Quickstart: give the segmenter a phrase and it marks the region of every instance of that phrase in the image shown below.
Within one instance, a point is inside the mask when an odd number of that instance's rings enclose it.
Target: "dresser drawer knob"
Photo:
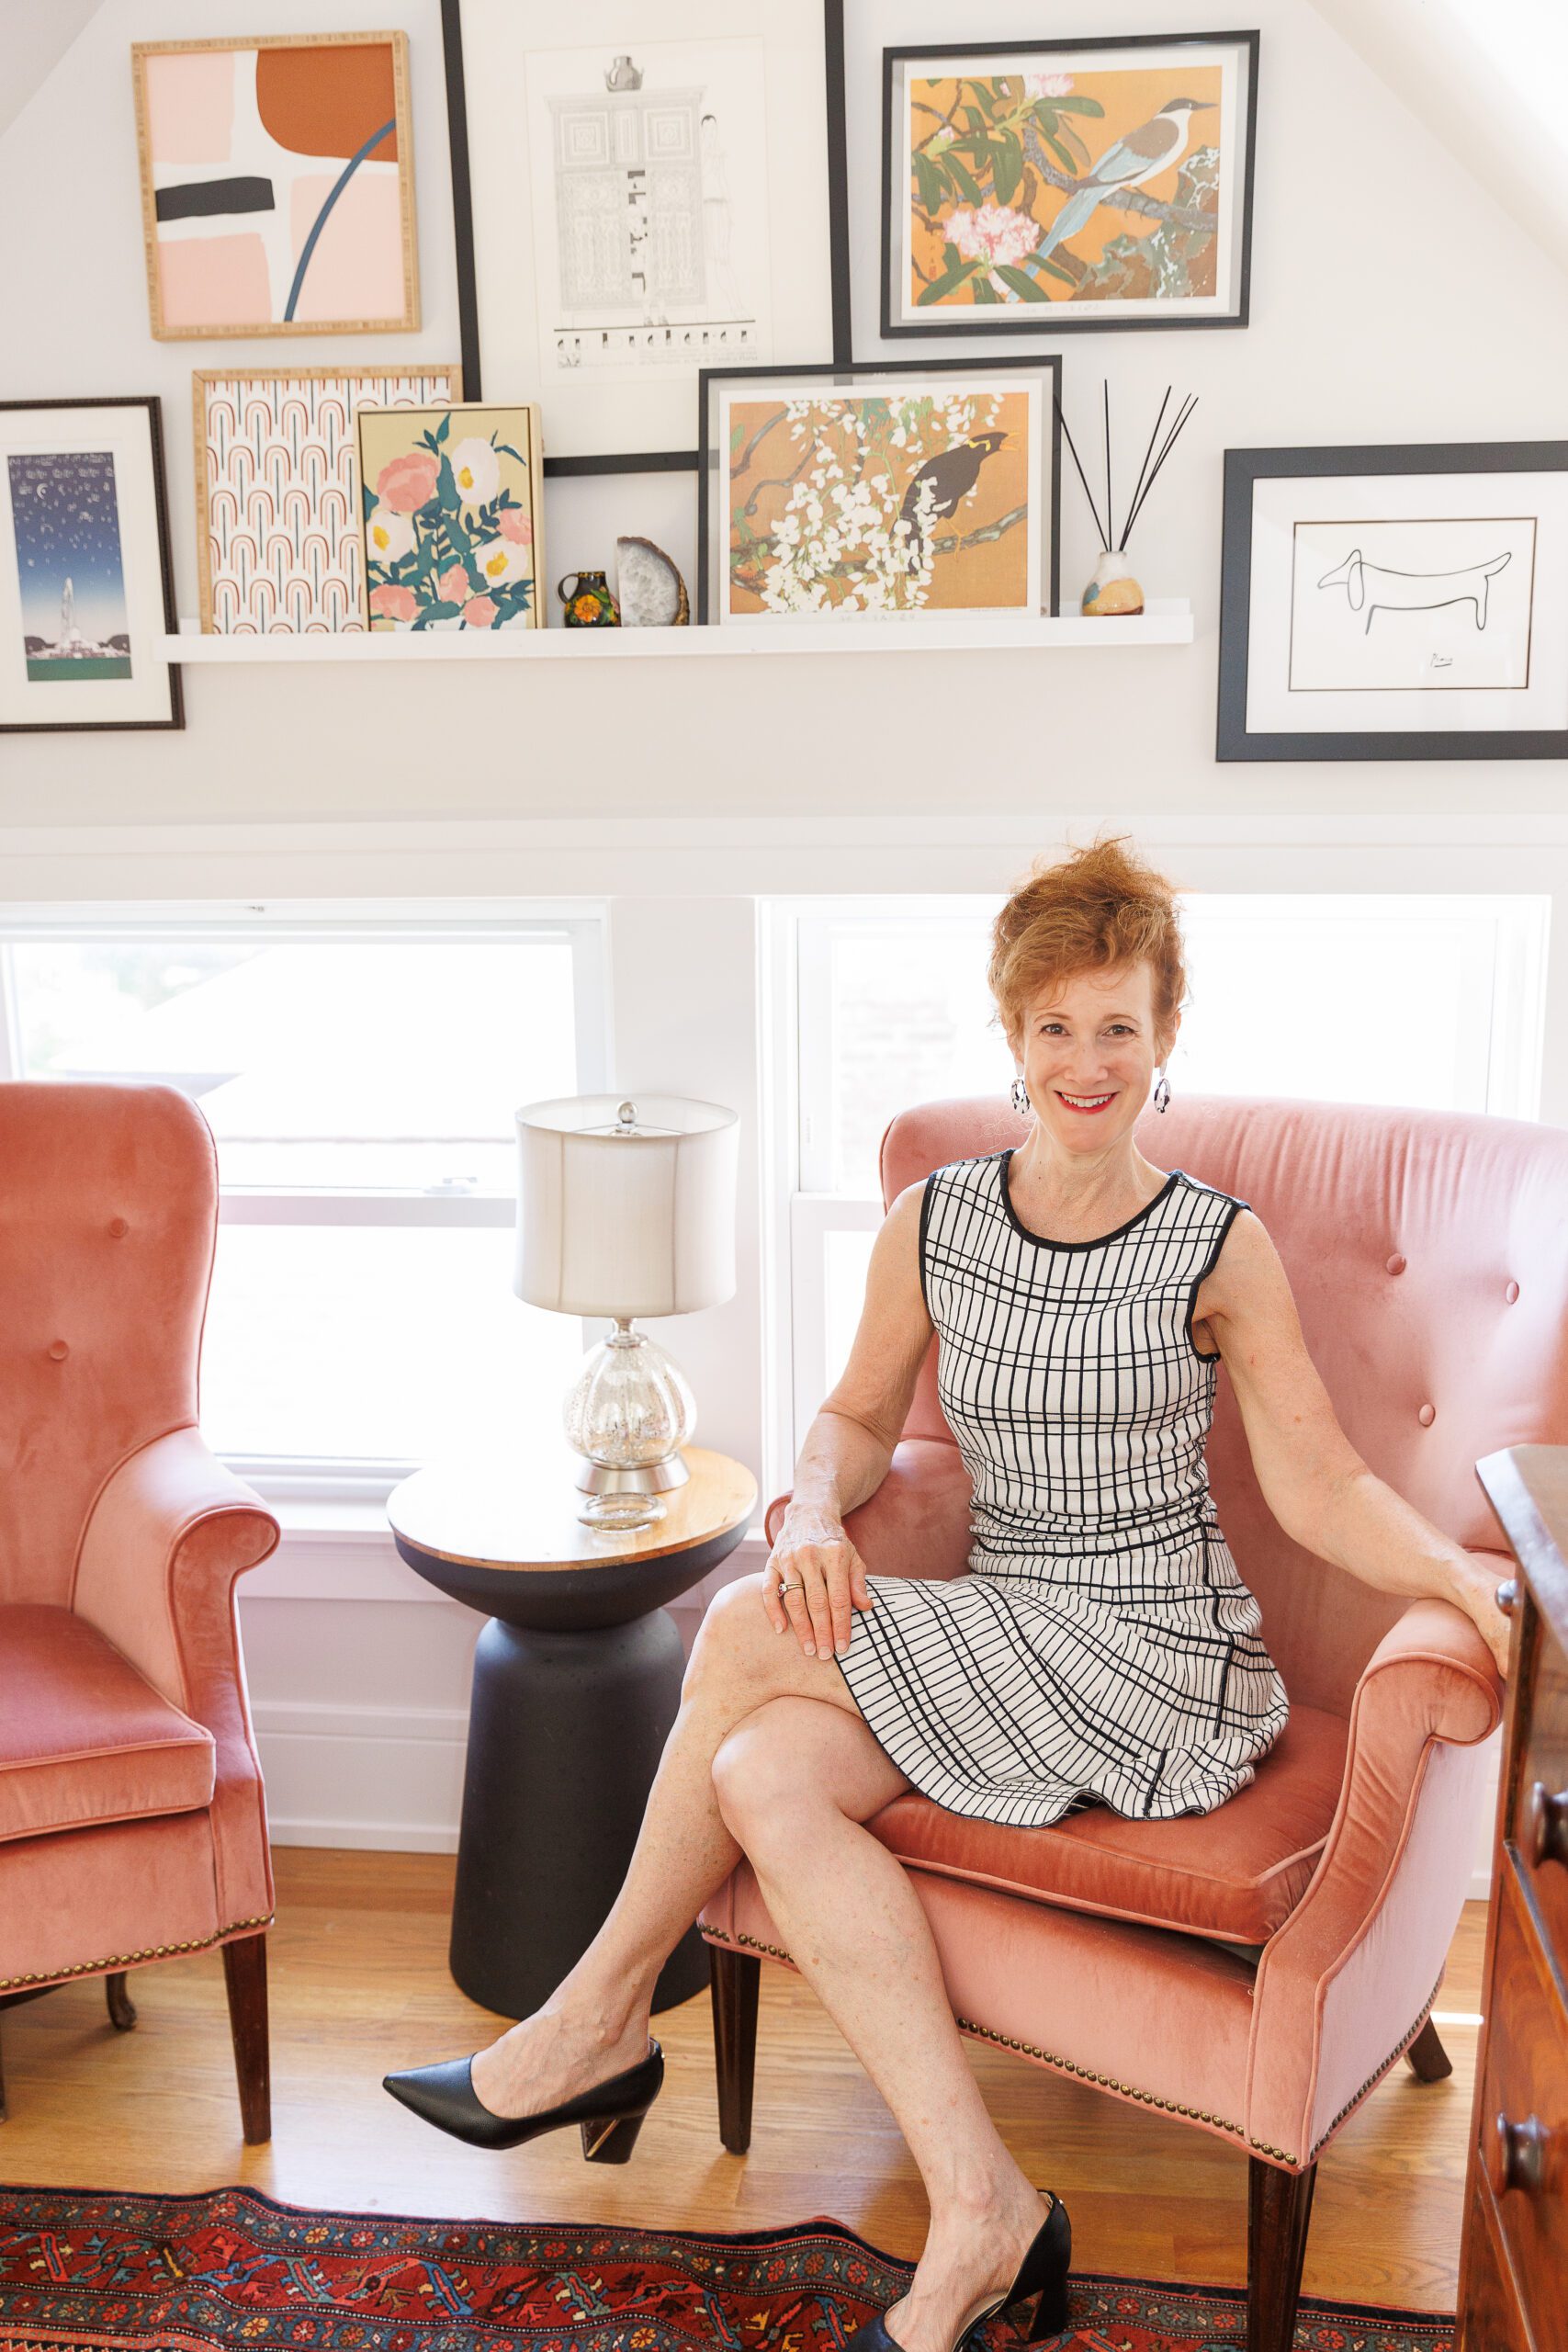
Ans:
[[[1504,1614],[1511,1617],[1516,1611],[1518,1600],[1518,1585],[1517,1579],[1510,1577],[1503,1580],[1497,1585],[1495,1598],[1497,1608]]]
[[[1539,1867],[1549,1861],[1568,1866],[1568,1792],[1551,1792],[1544,1782],[1537,1781],[1531,1787],[1528,1806],[1528,1852],[1533,1864]]]
[[[1540,2190],[1544,2176],[1548,2132],[1533,2113],[1521,2122],[1512,2122],[1500,2111],[1493,2121],[1487,2172],[1490,2185],[1497,2197],[1515,2188],[1532,2194]]]

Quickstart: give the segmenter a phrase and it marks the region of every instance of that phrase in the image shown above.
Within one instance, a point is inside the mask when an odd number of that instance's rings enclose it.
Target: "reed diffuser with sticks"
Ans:
[[[1089,616],[1119,616],[1143,613],[1145,605],[1144,593],[1130,566],[1125,550],[1132,530],[1175,442],[1197,404],[1197,394],[1186,397],[1162,441],[1158,438],[1174,387],[1168,386],[1117,537],[1112,499],[1111,435],[1108,379],[1103,384],[1104,451],[1104,520],[1058,401],[1055,403],[1056,416],[1090,510],[1101,544],[1100,555],[1081,599],[1081,611]]]

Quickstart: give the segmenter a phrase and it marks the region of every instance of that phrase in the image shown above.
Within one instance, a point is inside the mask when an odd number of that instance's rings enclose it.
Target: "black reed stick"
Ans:
[[[1055,415],[1066,440],[1077,472],[1091,511],[1091,515],[1100,535],[1102,545],[1110,547],[1109,535],[1101,526],[1098,509],[1059,401],[1054,393],[1053,400]]]
[[[1156,419],[1137,477],[1128,515],[1125,521],[1119,551],[1124,550],[1127,534],[1131,527],[1132,517],[1135,511],[1156,441],[1173,388],[1168,385],[1167,391]]]
[[[1111,490],[1111,455],[1108,379],[1101,379],[1103,384],[1107,537],[1104,543],[1108,548],[1112,543],[1111,535],[1113,530],[1113,517]]]
[[[1146,500],[1178,437],[1198,404],[1198,395],[1192,394],[1185,402],[1169,430],[1155,461],[1137,504],[1125,525],[1122,544],[1124,546],[1143,504]]]

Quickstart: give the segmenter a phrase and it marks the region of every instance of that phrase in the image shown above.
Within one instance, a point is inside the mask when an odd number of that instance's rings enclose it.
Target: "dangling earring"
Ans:
[[[1031,1107],[1029,1095],[1022,1077],[1019,1074],[1011,1083],[1010,1099],[1013,1109],[1021,1116],[1026,1115]]]
[[[1155,1093],[1155,1103],[1156,1111],[1162,1114],[1168,1108],[1171,1096],[1171,1091],[1168,1078],[1162,1070]]]

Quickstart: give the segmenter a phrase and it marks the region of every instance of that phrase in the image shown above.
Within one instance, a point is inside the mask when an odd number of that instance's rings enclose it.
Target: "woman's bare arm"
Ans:
[[[1345,1434],[1306,1347],[1288,1276],[1267,1228],[1250,1209],[1235,1217],[1217,1264],[1201,1287],[1200,1310],[1230,1372],[1260,1490],[1281,1528],[1303,1547],[1382,1590],[1448,1599],[1472,1617],[1506,1675],[1511,1628],[1496,1604],[1497,1567],[1450,1539],[1372,1472]]]
[[[922,1182],[898,1194],[878,1231],[870,1258],[863,1306],[846,1368],[810,1425],[798,1457],[790,1503],[769,1564],[784,1581],[805,1587],[786,1603],[779,1600],[771,1577],[764,1583],[764,1605],[776,1631],[795,1628],[807,1655],[839,1656],[849,1648],[852,1609],[874,1606],[863,1563],[842,1530],[843,1517],[873,1494],[886,1474],[908,1414],[933,1330],[922,1294],[919,1258]]]

